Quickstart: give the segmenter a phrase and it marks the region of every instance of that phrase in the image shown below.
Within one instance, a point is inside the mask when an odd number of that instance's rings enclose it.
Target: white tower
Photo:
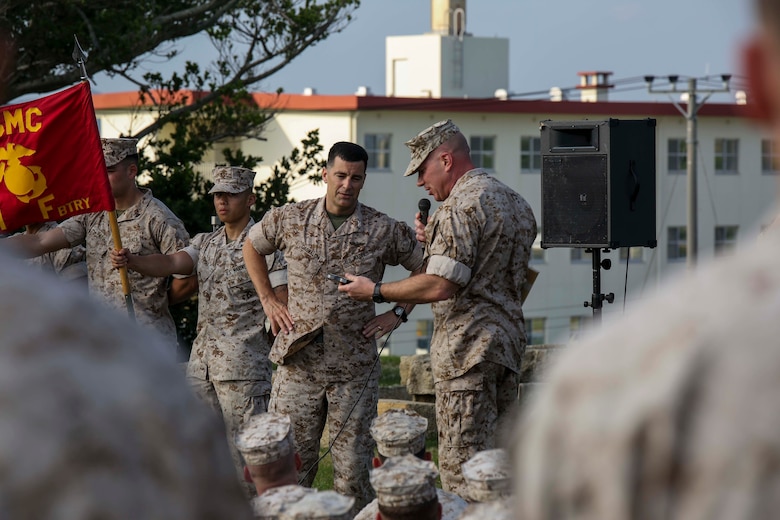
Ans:
[[[497,89],[507,89],[509,81],[509,38],[481,38],[470,35],[466,30],[466,0],[431,0],[431,32],[423,35],[391,36],[386,39],[386,95],[396,97],[454,97],[491,98]]]

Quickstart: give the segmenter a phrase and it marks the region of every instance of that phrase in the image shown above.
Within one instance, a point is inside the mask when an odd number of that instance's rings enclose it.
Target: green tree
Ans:
[[[29,93],[45,93],[76,83],[82,75],[72,56],[73,36],[77,36],[89,57],[88,66],[91,75],[102,72],[123,77],[146,90],[168,85],[175,90],[194,87],[189,83],[194,76],[209,85],[208,94],[186,109],[195,110],[226,94],[221,87],[250,87],[271,76],[311,46],[345,28],[360,0],[165,0],[6,0],[0,4],[0,24],[12,35],[17,47],[16,67],[7,72],[8,100]],[[139,66],[155,59],[170,60],[180,53],[180,39],[205,32],[219,57],[206,67],[191,62],[165,79],[160,76],[142,74]],[[157,128],[164,126],[168,121],[162,120]]]
[[[86,68],[91,76],[101,72],[125,78],[138,87],[138,111],[152,118],[141,128],[126,128],[122,135],[140,138],[144,148],[150,151],[141,167],[149,175],[141,181],[182,219],[191,234],[209,230],[213,204],[207,194],[210,184],[198,171],[207,150],[220,150],[226,163],[254,168],[263,158],[243,155],[235,145],[246,139],[261,139],[266,124],[273,115],[273,107],[259,107],[249,91],[276,73],[312,45],[345,28],[361,0],[139,0],[6,0],[0,4],[0,27],[10,33],[17,49],[15,67],[0,67],[0,84],[7,84],[0,103],[27,94],[47,92],[76,83],[82,74],[72,52],[75,34],[87,56]],[[318,132],[314,131],[288,156],[280,159],[271,176],[258,189],[257,217],[269,208],[288,201],[290,183],[319,176],[321,165]],[[170,62],[181,50],[179,41],[183,38],[204,32],[218,57],[209,64],[188,61],[179,69],[169,73],[143,72],[143,65],[155,59]],[[182,336],[188,344],[194,334],[197,303],[195,299],[173,308]]]

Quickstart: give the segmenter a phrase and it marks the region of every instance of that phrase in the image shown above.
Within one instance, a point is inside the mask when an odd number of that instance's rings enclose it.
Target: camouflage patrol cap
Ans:
[[[307,494],[316,492],[316,490],[298,485],[293,484],[271,488],[265,491],[263,494],[252,499],[251,503],[255,519],[268,520],[274,520],[278,518],[281,512],[291,505],[296,503],[302,499]]]
[[[128,157],[133,156],[138,154],[137,149],[138,140],[133,138],[101,138],[101,142],[105,161],[107,167],[112,167]]]
[[[290,419],[288,416],[272,412],[268,412],[250,416],[237,433],[235,440],[235,446],[244,458],[248,465],[262,465],[274,462],[294,452],[295,448],[294,437]]]
[[[479,452],[461,466],[463,476],[467,483],[466,493],[471,501],[484,502],[497,500],[509,496],[511,492],[511,471],[508,452],[502,449],[492,449]]]
[[[213,179],[215,184],[209,192],[209,194],[218,193],[241,193],[253,187],[254,183],[255,171],[246,168],[231,166],[217,166],[212,170]]]
[[[378,503],[383,506],[397,507],[421,505],[437,497],[435,482],[438,473],[433,462],[420,459],[412,455],[404,455],[387,459],[383,465],[371,471],[370,476],[370,482],[376,493]]]
[[[417,136],[406,142],[405,144],[411,151],[411,160],[403,176],[415,174],[428,155],[453,136],[460,132],[459,128],[449,119],[440,121],[420,132]]]
[[[282,520],[350,520],[353,518],[352,509],[356,498],[346,496],[334,491],[328,491],[314,492],[305,495],[300,501],[285,508],[278,517]]]
[[[378,452],[385,457],[390,457],[410,454],[414,455],[425,448],[425,437],[428,423],[427,419],[411,410],[403,409],[391,409],[373,419],[370,429],[370,433],[376,442]]]

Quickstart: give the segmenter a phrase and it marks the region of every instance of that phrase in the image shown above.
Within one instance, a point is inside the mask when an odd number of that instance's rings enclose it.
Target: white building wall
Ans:
[[[442,73],[441,46],[443,41],[448,37],[436,34],[424,34],[426,35],[394,36],[386,38],[386,95],[393,97],[442,97]]]

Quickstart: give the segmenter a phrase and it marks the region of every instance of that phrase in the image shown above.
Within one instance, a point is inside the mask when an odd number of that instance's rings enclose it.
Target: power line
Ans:
[[[698,124],[697,114],[702,105],[707,101],[712,94],[720,92],[729,92],[731,75],[724,73],[721,77],[721,84],[718,88],[699,85],[699,78],[687,78],[685,90],[677,87],[680,82],[680,76],[666,76],[666,86],[654,87],[655,76],[647,75],[645,79],[649,93],[661,93],[665,94],[682,93],[687,95],[685,111],[674,99],[673,104],[687,120],[687,193],[688,197],[687,212],[687,231],[686,240],[687,264],[690,270],[695,266],[698,254],[698,232],[697,181],[697,153],[698,149],[697,128]],[[711,76],[702,78],[702,84],[707,85],[711,80]],[[704,96],[699,99],[700,93]]]

